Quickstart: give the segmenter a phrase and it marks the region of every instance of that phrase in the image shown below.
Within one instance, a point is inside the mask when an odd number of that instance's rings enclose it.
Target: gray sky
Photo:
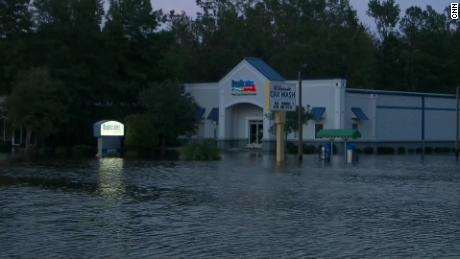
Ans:
[[[155,9],[172,10],[176,10],[177,12],[184,11],[188,14],[191,15],[195,14],[199,9],[196,5],[194,0],[152,0],[153,6]],[[442,12],[446,6],[450,6],[450,2],[459,2],[460,0],[395,0],[399,5],[403,14],[408,7],[416,5],[421,7],[425,7],[426,5],[430,5],[438,12]],[[376,28],[371,18],[366,15],[368,0],[349,0],[353,6],[357,11],[360,19],[363,23],[367,25],[373,30]]]

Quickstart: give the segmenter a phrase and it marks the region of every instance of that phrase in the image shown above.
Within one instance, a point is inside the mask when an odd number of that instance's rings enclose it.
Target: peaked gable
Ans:
[[[244,60],[248,62],[249,64],[255,68],[269,80],[272,81],[285,81],[284,77],[283,77],[275,70],[265,62],[262,59],[253,57],[246,57]]]

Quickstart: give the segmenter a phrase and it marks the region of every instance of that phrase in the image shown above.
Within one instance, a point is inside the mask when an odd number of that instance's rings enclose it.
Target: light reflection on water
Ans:
[[[123,182],[123,168],[124,160],[121,158],[103,158],[98,161],[99,167],[98,173],[99,177],[99,183],[98,190],[102,196],[109,198],[120,198],[125,192],[125,188]]]
[[[81,161],[52,161],[3,164],[0,168],[0,257],[45,258],[172,258],[183,257],[216,258],[319,257],[326,258],[343,256],[355,258],[396,257],[460,257],[460,166],[450,157],[427,156],[422,163],[419,156],[403,156],[361,157],[361,163],[347,166],[338,155],[330,165],[318,162],[315,156],[305,156],[304,164],[299,164],[294,156],[289,156],[286,165],[280,168],[275,167],[274,157],[255,152],[225,153],[221,162],[161,162],[108,159]]]

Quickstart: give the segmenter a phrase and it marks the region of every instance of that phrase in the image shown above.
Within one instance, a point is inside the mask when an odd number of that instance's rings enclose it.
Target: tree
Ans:
[[[287,135],[291,133],[299,130],[298,115],[299,109],[297,106],[295,111],[288,112],[286,113],[285,130],[286,137],[287,139]],[[303,106],[301,109],[301,121],[302,125],[308,124],[306,123],[313,118],[313,114],[311,113],[310,108],[308,105],[306,110]]]
[[[36,134],[39,141],[57,131],[59,125],[67,120],[67,100],[63,83],[52,78],[46,68],[36,68],[20,75],[14,84],[13,90],[7,101],[8,118],[12,123],[14,127],[26,128],[26,151],[30,150],[32,133]]]
[[[370,0],[368,4],[368,9],[367,14],[375,19],[378,31],[383,40],[385,39],[395,32],[395,29],[399,21],[400,9],[398,4],[396,4],[394,0]]]
[[[129,147],[142,148],[150,148],[155,147],[159,145],[158,136],[155,126],[154,122],[151,122],[149,117],[144,114],[133,114],[126,117],[125,122],[126,128],[126,132],[124,141],[125,145]]]
[[[9,94],[11,90],[13,81],[19,71],[27,68],[29,61],[27,47],[30,40],[31,27],[32,25],[31,14],[28,9],[29,5],[29,0],[0,0],[0,94]]]
[[[164,159],[166,151],[167,142],[176,140],[178,136],[195,131],[197,120],[195,114],[197,106],[192,97],[184,92],[183,86],[177,83],[170,81],[166,81],[161,83],[152,83],[149,88],[141,92],[139,96],[139,103],[145,110],[145,115],[152,128],[155,128],[158,135],[158,139],[160,140],[161,158]]]

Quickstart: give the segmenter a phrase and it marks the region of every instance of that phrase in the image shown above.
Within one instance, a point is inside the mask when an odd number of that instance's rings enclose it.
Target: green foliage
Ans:
[[[145,110],[145,117],[155,130],[160,138],[175,139],[180,135],[192,132],[196,129],[197,120],[195,116],[195,112],[197,106],[194,100],[190,95],[185,93],[182,85],[171,81],[166,81],[162,83],[152,83],[149,88],[143,91],[139,96],[139,103]]]
[[[63,83],[51,78],[47,69],[41,68],[37,68],[20,75],[15,83],[13,91],[7,100],[8,117],[15,127],[23,127],[30,131],[35,132],[40,137],[45,137],[55,132],[58,126],[66,120],[67,116],[66,93],[65,94]]]
[[[386,147],[380,146],[382,147],[377,147],[377,154],[384,155],[393,154],[395,153],[395,149],[392,147]]]
[[[202,161],[219,160],[220,158],[220,152],[217,146],[216,140],[212,140],[208,139],[209,140],[205,140],[197,142],[193,142],[189,144],[183,148],[183,154],[186,160]]]
[[[169,116],[184,108],[184,116],[189,118],[189,106],[180,103],[169,111],[171,103],[161,102],[154,108],[138,102],[140,92],[149,94],[144,98],[155,100],[149,88],[167,89],[154,82],[173,80],[181,82],[217,81],[244,57],[255,56],[263,58],[288,79],[296,78],[298,70],[308,78],[346,78],[349,86],[357,88],[377,87],[384,90],[395,90],[452,93],[459,83],[460,59],[460,24],[450,19],[447,12],[438,13],[432,8],[409,7],[402,15],[395,0],[373,0],[369,2],[368,14],[375,19],[380,37],[376,36],[359,21],[358,16],[348,0],[283,1],[275,0],[241,1],[197,0],[202,12],[195,16],[154,11],[149,0],[33,0],[0,0],[0,94],[7,95],[17,92],[18,81],[26,81],[26,77],[20,72],[31,73],[39,67],[46,67],[50,85],[64,85],[62,95],[66,109],[61,109],[67,121],[44,120],[39,123],[45,125],[41,134],[51,136],[45,140],[52,145],[73,145],[77,143],[90,143],[94,140],[88,130],[95,121],[107,118],[122,119],[131,114],[153,114],[147,110],[165,111]],[[193,131],[188,118],[182,124],[178,118],[178,129],[159,127],[155,134],[170,142],[178,135]],[[288,115],[287,131],[295,131],[297,115]],[[145,145],[160,145],[162,139],[152,138],[154,142]],[[152,121],[152,125],[162,125],[159,118]],[[45,108],[46,117],[55,112]],[[173,99],[163,93],[160,98]],[[174,87],[172,96],[178,96]],[[59,100],[50,99],[59,105]]]
[[[299,107],[296,107],[296,110],[291,112],[286,112],[285,130],[286,134],[292,133],[293,132],[298,131],[299,126],[298,119]],[[303,106],[301,109],[301,121],[302,125],[309,123],[307,122],[313,118],[313,116],[308,106],[306,110]]]
[[[366,154],[374,154],[374,148],[372,147],[366,147],[363,149],[363,153]]]
[[[126,147],[151,148],[158,147],[159,143],[159,138],[154,122],[150,121],[149,117],[143,114],[134,114],[129,116],[125,120],[125,134],[124,143]]]
[[[437,147],[433,149],[434,153],[443,154],[451,152],[451,149],[447,147]]]
[[[75,157],[93,157],[96,155],[97,151],[95,147],[87,145],[76,145],[72,147],[72,155]]]
[[[434,149],[432,148],[434,147],[428,147],[430,146],[426,147],[425,148],[425,154],[432,154]]]
[[[368,8],[367,14],[375,19],[376,24],[379,32],[382,38],[385,39],[391,35],[389,34],[393,34],[397,24],[399,20],[400,13],[400,9],[398,4],[393,0],[370,0],[368,4]]]
[[[397,151],[398,154],[405,154],[406,152],[406,148],[404,147],[399,147]]]
[[[60,146],[56,147],[54,151],[56,156],[67,156],[69,155],[69,151],[70,151],[68,147],[63,146]]]

